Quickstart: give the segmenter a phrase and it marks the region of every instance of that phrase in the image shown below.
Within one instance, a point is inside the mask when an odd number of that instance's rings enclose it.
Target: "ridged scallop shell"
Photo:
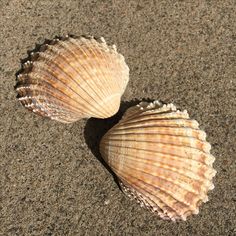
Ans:
[[[66,38],[52,40],[51,43],[43,45],[38,52],[31,55],[31,60],[27,62],[23,65],[23,71],[18,76],[16,89],[18,93],[18,98],[23,105],[30,110],[38,114],[61,122],[68,123],[73,122],[79,119],[88,117],[107,118],[115,114],[119,109],[121,97],[125,89],[129,79],[129,69],[125,62],[124,58],[121,54],[117,53],[115,46],[108,46],[103,38],[98,41],[91,37],[87,38],[83,37],[77,38],[67,36]]]
[[[128,196],[137,200],[140,204],[157,213],[161,218],[170,219],[174,221],[179,219],[186,220],[187,216],[198,213],[201,203],[208,201],[207,192],[215,187],[212,182],[213,177],[216,173],[212,166],[215,158],[210,153],[211,146],[206,140],[206,135],[204,131],[200,130],[198,122],[190,119],[187,111],[180,111],[172,104],[164,105],[157,101],[150,103],[143,102],[138,105],[127,110],[121,121],[106,133],[102,139],[100,145],[100,149],[101,155],[117,176],[120,182],[121,188]]]

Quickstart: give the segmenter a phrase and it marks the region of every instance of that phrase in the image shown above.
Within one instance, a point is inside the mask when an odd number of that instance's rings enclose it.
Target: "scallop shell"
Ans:
[[[125,62],[124,58],[121,54],[117,53],[115,45],[109,47],[103,38],[96,40],[92,37],[88,38],[83,37],[77,38],[67,36],[61,40],[57,39],[53,40],[48,44],[42,45],[39,52],[31,54],[31,60],[26,62],[23,66],[23,71],[17,77],[17,84],[16,88],[20,102],[28,109],[38,114],[61,122],[68,123],[73,122],[82,118],[94,117],[99,118],[107,118],[115,114],[119,109],[121,97],[125,89],[129,79],[129,69]]]
[[[120,122],[107,132],[102,139],[100,145],[100,149],[101,155],[117,176],[122,190],[130,197],[137,200],[143,207],[147,207],[152,211],[157,213],[161,218],[175,220],[186,220],[187,216],[194,214],[198,214],[201,203],[208,201],[207,192],[214,188],[212,179],[216,173],[212,166],[215,158],[210,153],[211,146],[206,140],[206,136],[205,132],[199,129],[199,125],[197,121],[189,119],[187,111],[180,111],[172,104],[165,105],[155,100],[152,104],[143,102],[138,105],[127,110]]]

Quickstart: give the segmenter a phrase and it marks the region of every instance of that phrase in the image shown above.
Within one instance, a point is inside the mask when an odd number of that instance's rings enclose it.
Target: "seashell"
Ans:
[[[68,123],[84,118],[94,117],[99,118],[107,118],[115,114],[119,109],[121,97],[125,89],[129,79],[129,69],[125,62],[124,58],[121,54],[117,53],[115,46],[108,46],[103,38],[96,40],[92,37],[88,38],[83,37],[77,38],[67,36],[61,40],[57,39],[53,40],[48,44],[42,45],[38,53],[31,53],[31,60],[26,62],[23,66],[22,72],[17,77],[17,82],[16,89],[18,93],[18,99],[27,109],[41,115],[61,122]]]
[[[149,208],[152,212],[156,212],[162,219],[181,220],[186,220],[187,216],[194,214],[198,214],[201,203],[208,201],[207,192],[214,188],[212,180],[216,173],[212,166],[215,159],[210,153],[211,146],[206,140],[206,135],[204,131],[200,130],[198,122],[190,119],[187,111],[180,111],[172,104],[164,105],[156,100],[152,103],[143,102],[136,106],[129,108],[124,115],[119,123],[109,130],[102,139],[100,145],[100,152],[105,161],[115,173],[118,178],[121,188],[125,194],[139,202],[142,207]]]

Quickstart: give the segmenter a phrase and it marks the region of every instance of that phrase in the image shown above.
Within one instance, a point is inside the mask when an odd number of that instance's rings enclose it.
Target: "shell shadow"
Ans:
[[[121,102],[120,108],[117,114],[107,119],[102,119],[90,118],[87,122],[85,126],[84,133],[85,140],[87,145],[92,152],[95,157],[99,160],[106,169],[110,172],[118,186],[120,187],[116,176],[106,162],[105,162],[100,153],[99,148],[100,141],[104,134],[116,124],[119,122],[126,110],[130,107],[138,104],[142,99],[140,100],[135,99],[135,100]],[[153,99],[143,99],[146,101],[153,101]]]

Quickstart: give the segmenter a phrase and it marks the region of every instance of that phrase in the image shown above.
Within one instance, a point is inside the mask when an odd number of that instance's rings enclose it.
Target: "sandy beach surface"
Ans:
[[[127,1],[123,0],[103,1],[86,0],[82,1],[64,0],[29,1],[25,0],[1,0],[0,9],[0,136],[0,235],[143,235],[218,235],[223,236],[236,235],[236,150],[235,146],[236,122],[235,31],[235,1],[229,1],[180,1]],[[97,147],[101,136],[117,122],[126,108],[143,99],[157,99],[167,102],[172,102],[182,109],[187,109],[190,115],[200,123],[200,127],[207,132],[207,139],[212,145],[212,153],[216,158],[214,166],[218,173],[214,179],[215,189],[209,192],[210,201],[201,206],[199,214],[191,217],[185,222],[174,223],[162,220],[126,197],[119,189],[111,174],[101,163]],[[124,55],[130,68],[130,81],[122,99],[120,111],[115,117],[106,120],[86,119],[67,125],[43,118],[29,112],[16,101],[16,93],[14,89],[16,72],[20,69],[20,61],[27,57],[27,51],[35,48],[35,44],[41,44],[44,40],[67,34],[103,36],[109,44],[116,44],[118,51]]]

